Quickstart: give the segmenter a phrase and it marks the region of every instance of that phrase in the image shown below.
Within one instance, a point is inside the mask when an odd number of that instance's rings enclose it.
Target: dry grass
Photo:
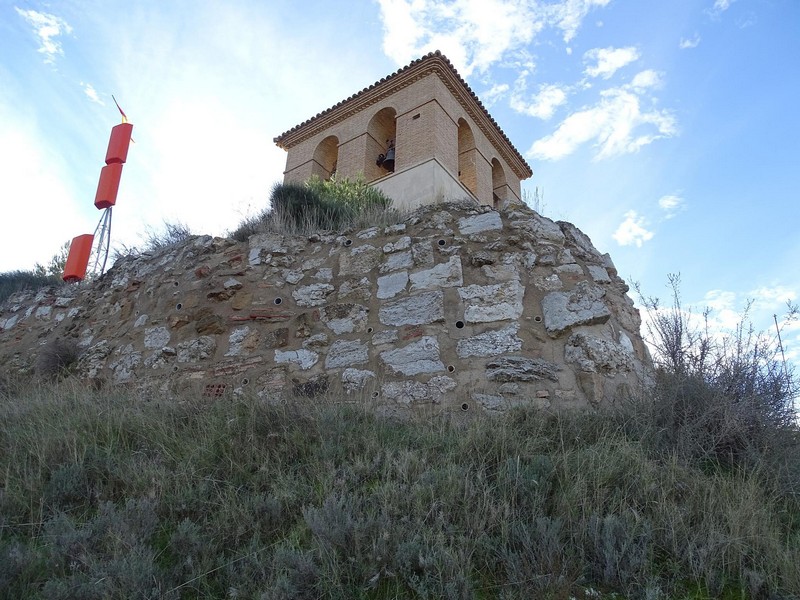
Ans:
[[[0,589],[7,598],[191,598],[196,597],[305,598],[788,598],[800,593],[800,511],[794,496],[782,493],[768,467],[734,471],[694,467],[679,456],[658,452],[630,433],[629,415],[614,413],[555,414],[526,410],[460,425],[442,418],[412,424],[377,419],[365,409],[333,403],[267,406],[252,398],[205,400],[184,396],[179,402],[157,403],[122,394],[93,393],[63,385],[31,389],[0,404],[0,465],[5,479],[0,497]]]

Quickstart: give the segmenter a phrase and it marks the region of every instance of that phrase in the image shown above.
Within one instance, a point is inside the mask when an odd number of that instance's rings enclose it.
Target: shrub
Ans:
[[[273,232],[306,235],[320,231],[341,231],[352,228],[395,223],[400,219],[401,214],[390,209],[391,199],[377,189],[370,186],[360,177],[354,180],[333,178],[325,181],[315,176],[304,183],[278,183],[273,188],[270,197],[271,207],[255,216],[246,218],[230,235],[238,241],[246,241],[252,235],[264,232]]]
[[[179,221],[171,222],[164,220],[161,229],[156,229],[150,226],[146,227],[145,233],[142,237],[144,244],[141,246],[129,246],[122,243],[113,251],[112,263],[126,257],[137,257],[143,254],[151,254],[165,248],[172,246],[181,242],[193,235],[189,227],[185,224]]]
[[[41,377],[53,379],[62,376],[67,375],[72,367],[76,364],[80,356],[80,350],[75,339],[71,339],[55,338],[46,344],[39,353],[36,363],[36,372]]]
[[[682,306],[679,290],[679,276],[673,275],[669,277],[672,290],[672,305],[664,308],[657,299],[640,297],[650,317],[646,327],[648,339],[655,351],[653,359],[656,367],[655,387],[650,401],[645,403],[642,418],[651,432],[645,438],[662,449],[675,452],[691,462],[702,464],[713,463],[728,467],[752,466],[778,456],[789,439],[797,440],[796,413],[794,403],[798,389],[792,370],[779,359],[780,346],[764,334],[755,332],[748,319],[747,310],[733,331],[717,336],[708,328],[708,311],[703,314],[704,327],[698,326],[691,313]],[[789,319],[796,315],[797,309],[790,306]]]
[[[26,271],[17,270],[10,272],[0,273],[0,303],[4,302],[12,295],[18,292],[29,290],[36,290],[44,287],[63,284],[58,276]]]

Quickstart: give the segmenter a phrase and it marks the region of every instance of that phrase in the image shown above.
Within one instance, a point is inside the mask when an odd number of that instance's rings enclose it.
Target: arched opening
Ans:
[[[465,120],[462,118],[458,120],[458,164],[459,172],[458,176],[460,181],[471,193],[477,197],[476,147],[473,133],[470,127]]]
[[[337,136],[328,136],[318,145],[314,152],[313,159],[314,163],[312,173],[324,180],[330,179],[336,172],[338,156],[338,148],[339,142]]]
[[[493,158],[491,163],[492,167],[492,177],[493,203],[496,208],[500,206],[503,201],[508,199],[508,187],[505,173],[502,166],[497,158]]]
[[[391,107],[385,107],[379,111],[372,117],[367,126],[366,157],[366,168],[365,177],[368,183],[395,171],[396,165],[395,143],[396,139],[396,110]]]

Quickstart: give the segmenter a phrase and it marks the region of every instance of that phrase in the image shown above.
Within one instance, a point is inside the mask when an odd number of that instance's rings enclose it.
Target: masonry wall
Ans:
[[[18,295],[0,309],[0,371],[17,376],[35,375],[37,356],[57,338],[80,346],[82,353],[76,375],[92,385],[132,386],[159,397],[176,391],[213,397],[252,392],[270,403],[328,396],[367,403],[379,413],[412,416],[435,412],[496,413],[518,405],[573,407],[596,405],[636,392],[649,375],[649,359],[639,335],[639,317],[608,256],[599,254],[585,235],[568,223],[553,223],[524,207],[500,212],[471,203],[427,206],[396,225],[354,231],[346,235],[314,235],[308,238],[269,234],[252,236],[247,244],[221,238],[197,237],[152,255],[121,261],[97,282]]]

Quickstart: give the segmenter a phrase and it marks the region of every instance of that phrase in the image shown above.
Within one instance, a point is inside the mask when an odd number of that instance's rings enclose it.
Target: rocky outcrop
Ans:
[[[370,402],[380,412],[394,414],[451,410],[496,413],[518,405],[569,407],[599,404],[635,390],[649,374],[649,357],[639,334],[640,318],[608,255],[601,255],[582,232],[569,223],[551,221],[522,206],[500,211],[466,202],[425,206],[399,224],[336,235],[322,232],[306,238],[271,234],[254,235],[247,244],[203,235],[137,258],[122,259],[96,282],[15,295],[0,310],[0,368],[7,372],[32,373],[41,348],[59,337],[81,347],[78,376],[97,385],[132,385],[161,394],[190,389],[210,397],[250,392],[272,402],[327,394]]]

